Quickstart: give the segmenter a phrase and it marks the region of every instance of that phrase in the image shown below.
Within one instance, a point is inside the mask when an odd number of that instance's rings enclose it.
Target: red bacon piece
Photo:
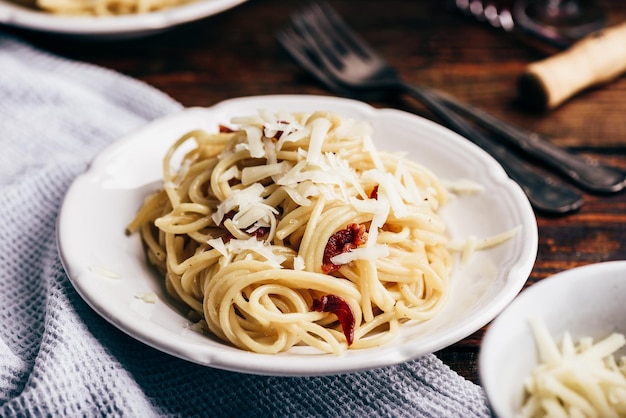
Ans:
[[[371,190],[369,198],[377,200],[378,198],[378,193],[379,185],[377,185]]]
[[[341,297],[334,295],[325,295],[320,300],[314,299],[312,309],[313,311],[322,312],[328,312],[336,315],[342,328],[343,333],[346,338],[348,345],[352,344],[354,339],[355,325],[355,317],[348,303]]]
[[[341,267],[331,262],[331,259],[335,256],[349,251],[358,247],[366,243],[366,229],[364,225],[354,223],[348,225],[345,229],[335,232],[330,238],[325,248],[323,258],[322,271],[327,274],[330,272],[338,270]]]

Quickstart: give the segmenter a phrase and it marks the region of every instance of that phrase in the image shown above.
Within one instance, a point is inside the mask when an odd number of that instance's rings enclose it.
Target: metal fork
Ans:
[[[521,149],[550,164],[579,184],[606,192],[620,190],[626,183],[624,175],[611,167],[606,168],[546,143],[541,145],[542,150],[536,151],[537,136],[506,124],[492,116],[427,88],[410,85],[402,81],[396,71],[355,34],[351,30],[338,14],[327,5],[318,3],[292,16],[292,26],[278,33],[278,39],[293,58],[329,88],[339,94],[352,96],[356,94],[377,92],[408,93],[421,101],[450,128],[472,140],[499,160],[509,175],[521,185],[535,208],[549,213],[566,213],[579,208],[582,203],[580,194],[555,179],[533,171],[515,154],[485,135],[462,117],[459,112],[471,117],[484,126],[498,133]]]

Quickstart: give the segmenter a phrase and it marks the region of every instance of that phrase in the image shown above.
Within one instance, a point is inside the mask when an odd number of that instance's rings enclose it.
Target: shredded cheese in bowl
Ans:
[[[610,418],[626,417],[626,358],[615,359],[616,352],[626,345],[626,337],[619,333],[614,333],[599,341],[587,337],[574,341],[569,332],[565,332],[559,345],[551,336],[544,322],[538,318],[533,318],[530,323],[537,347],[540,362],[524,381],[525,399],[517,417],[587,417]]]

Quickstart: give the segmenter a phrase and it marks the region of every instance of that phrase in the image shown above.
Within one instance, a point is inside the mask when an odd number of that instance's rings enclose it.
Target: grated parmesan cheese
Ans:
[[[276,145],[277,150],[282,150],[285,143],[290,143],[296,142],[305,138],[310,135],[310,128],[306,127],[298,126],[298,129],[293,131],[286,134],[282,134]]]
[[[514,237],[522,229],[521,225],[518,225],[502,233],[479,239],[476,237],[471,235],[463,239],[450,241],[446,246],[450,249],[457,252],[461,252],[461,262],[463,263],[467,261],[475,251],[492,248]]]
[[[231,255],[240,254],[246,252],[254,253],[263,258],[272,266],[278,268],[282,268],[282,264],[287,260],[285,256],[273,253],[270,245],[253,237],[246,239],[231,239],[226,243],[220,238],[211,239],[206,242],[220,253],[220,254],[226,258],[230,258]],[[253,257],[249,256],[250,260]]]
[[[256,182],[258,182],[266,178],[285,173],[291,168],[291,164],[283,160],[282,162],[256,166],[246,167],[241,170],[241,182],[246,186]]]
[[[262,140],[262,131],[259,127],[253,126],[246,126],[242,129],[245,129],[251,157],[256,158],[261,158],[265,156],[265,152]]]
[[[364,147],[365,147],[364,151],[368,153],[374,164],[377,170],[384,171],[385,169],[384,165],[381,159],[379,154],[376,150],[372,139],[369,133],[363,137]]]
[[[265,152],[267,163],[268,164],[275,164],[278,162],[277,151],[276,145],[274,143],[269,137],[265,137],[264,139],[263,137],[263,144]]]
[[[239,124],[246,134],[241,145],[245,145],[252,158],[265,158],[265,164],[244,167],[239,170],[230,170],[224,173],[221,180],[240,179],[243,189],[232,189],[232,194],[219,204],[212,218],[216,225],[221,225],[227,213],[236,210],[236,214],[226,222],[229,231],[238,238],[245,237],[235,229],[249,234],[260,228],[270,227],[270,237],[274,236],[278,213],[266,200],[273,203],[279,194],[284,194],[299,206],[310,206],[314,198],[323,197],[328,201],[339,200],[351,205],[357,212],[372,214],[366,246],[338,256],[337,263],[342,264],[358,259],[370,259],[388,255],[388,247],[377,245],[378,234],[389,217],[402,218],[408,216],[410,208],[406,205],[422,205],[428,193],[436,194],[435,190],[421,191],[400,157],[393,172],[388,172],[380,154],[376,151],[371,138],[372,128],[367,122],[343,119],[321,113],[310,115],[260,110],[257,116],[233,118],[231,122]],[[368,153],[375,167],[360,173],[352,165],[346,152],[323,152],[325,141],[361,139],[364,143],[362,152]],[[226,257],[235,249],[237,239],[225,244],[221,241],[209,240],[209,244]],[[260,182],[270,178],[278,188],[272,191],[265,199],[262,195],[265,187]],[[280,161],[279,152],[296,153],[295,161]],[[293,147],[286,151],[281,150],[288,143],[297,143],[306,138],[307,147]],[[364,189],[378,186],[377,199],[370,199]],[[255,246],[257,254],[264,254],[265,248]]]
[[[140,300],[146,303],[153,304],[154,304],[158,301],[158,297],[155,293],[151,292],[144,292],[146,293],[141,293],[137,295],[135,295],[135,298]]]
[[[403,160],[399,160],[396,169],[395,176],[400,183],[404,185],[403,191],[404,192],[402,197],[408,202],[414,204],[418,204],[422,202],[424,198],[413,178],[410,174]]]
[[[312,123],[312,127],[306,162],[310,164],[319,164],[322,158],[322,146],[325,140],[331,125],[331,121],[325,118],[317,118]]]
[[[209,239],[207,242],[208,246],[209,245],[219,252],[220,254],[224,256],[228,256],[228,252],[222,238],[220,236],[219,238]]]
[[[340,265],[347,264],[353,261],[358,260],[372,260],[378,258],[385,257],[389,255],[389,249],[387,245],[374,245],[376,246],[364,247],[360,247],[337,255],[331,258],[331,262],[336,265]]]
[[[485,189],[483,186],[473,181],[466,179],[460,179],[455,181],[442,181],[447,190],[453,193],[458,194],[472,194],[481,192]]]
[[[568,331],[564,334],[560,347],[552,338],[544,322],[539,318],[531,318],[530,323],[538,350],[540,362],[526,379],[524,385],[527,397],[517,417],[588,417],[617,418],[626,416],[626,367],[622,358],[618,364],[613,356],[618,350],[626,345],[626,336],[615,332],[602,340],[595,342],[590,338],[582,338],[576,345]]]
[[[299,255],[294,258],[293,265],[294,270],[299,271],[303,271],[305,268],[305,263],[303,258],[301,258],[303,257]]]
[[[118,279],[121,277],[118,273],[112,271],[101,267],[93,266],[91,266],[87,268],[91,272],[107,278]]]
[[[282,264],[286,259],[286,257],[282,255],[278,255],[273,253],[270,246],[255,238],[249,238],[251,239],[244,240],[234,239],[229,241],[227,247],[231,252],[238,253],[249,251],[253,252],[263,257],[272,265],[277,268],[282,268]]]
[[[379,200],[381,195],[383,195],[388,199],[391,210],[396,218],[401,218],[406,216],[408,212],[405,203],[403,202],[402,195],[401,186],[396,181],[392,174],[387,172],[383,172],[378,170],[368,170],[363,175],[363,177],[379,185],[378,194],[379,192]]]
[[[217,210],[212,216],[214,223],[218,226],[223,220],[225,215],[232,210],[236,208],[240,210],[244,210],[248,207],[262,201],[261,193],[265,190],[262,184],[256,183],[246,188],[237,190],[230,196],[218,205]]]

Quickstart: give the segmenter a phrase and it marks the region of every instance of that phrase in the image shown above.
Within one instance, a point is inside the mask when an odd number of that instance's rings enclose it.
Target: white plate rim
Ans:
[[[199,0],[183,5],[148,13],[127,15],[94,17],[90,16],[67,16],[55,15],[13,3],[9,0],[0,0],[0,23],[21,28],[59,34],[103,38],[142,36],[161,31],[180,24],[190,22],[214,15],[239,5],[248,0]]]
[[[521,290],[533,267],[538,245],[537,225],[533,210],[520,187],[508,177],[500,165],[481,149],[462,137],[431,121],[409,113],[392,109],[377,109],[364,103],[348,99],[326,96],[294,95],[270,95],[246,97],[226,100],[208,108],[189,108],[151,123],[112,144],[98,155],[83,174],[79,175],[68,190],[58,218],[57,239],[61,260],[72,284],[81,297],[102,317],[131,336],[153,347],[170,354],[199,364],[234,371],[266,375],[302,376],[344,373],[401,363],[444,348],[470,335],[495,318]],[[79,194],[87,187],[91,187],[116,164],[120,151],[131,144],[145,142],[147,132],[161,131],[165,127],[191,121],[197,122],[202,118],[235,109],[282,108],[294,108],[300,107],[352,112],[367,115],[375,121],[396,118],[446,139],[434,147],[445,146],[481,163],[477,169],[495,186],[504,192],[515,213],[511,214],[522,227],[521,235],[514,243],[519,252],[511,256],[504,281],[494,298],[480,311],[462,319],[459,326],[450,332],[437,334],[413,344],[392,345],[368,350],[350,350],[349,354],[339,357],[325,355],[317,357],[284,354],[272,356],[250,353],[227,346],[207,347],[196,341],[190,342],[173,339],[171,335],[152,334],[145,329],[146,323],[133,323],[128,321],[128,312],[120,313],[123,308],[105,300],[98,300],[98,296],[91,287],[93,282],[81,260],[76,258],[76,231],[72,226],[73,206],[80,206]],[[169,144],[176,138],[170,138]]]

